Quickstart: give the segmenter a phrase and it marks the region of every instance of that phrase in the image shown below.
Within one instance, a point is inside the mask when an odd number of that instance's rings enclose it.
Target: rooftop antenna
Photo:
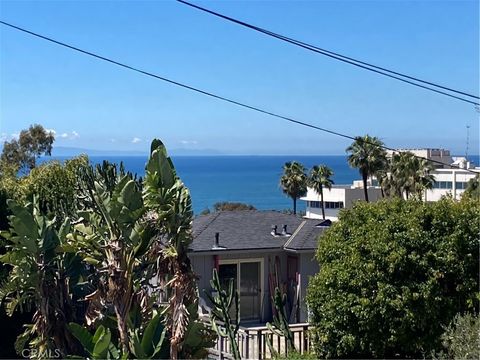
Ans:
[[[466,146],[465,157],[468,162],[469,141],[469,132],[470,126],[468,125],[466,125],[467,132],[466,141]]]

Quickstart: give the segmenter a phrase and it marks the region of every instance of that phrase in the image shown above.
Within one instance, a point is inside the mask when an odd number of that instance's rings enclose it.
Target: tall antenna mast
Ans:
[[[466,141],[466,148],[465,157],[468,162],[469,141],[469,132],[470,126],[468,125],[466,125],[467,132]]]

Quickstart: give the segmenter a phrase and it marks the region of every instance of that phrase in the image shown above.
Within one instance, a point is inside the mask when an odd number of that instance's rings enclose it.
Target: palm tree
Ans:
[[[280,184],[284,193],[288,196],[293,199],[293,211],[296,215],[296,203],[297,199],[301,197],[306,195],[307,191],[307,177],[305,173],[306,169],[303,165],[295,161],[287,162],[283,167],[284,172],[280,180]]]
[[[399,196],[403,196],[407,199],[413,194],[418,197],[421,198],[424,191],[432,188],[435,180],[434,176],[431,173],[434,169],[433,165],[426,159],[419,158],[410,152],[401,152],[401,153],[393,155],[392,160],[391,172],[394,179],[395,180],[396,192]]]
[[[368,135],[361,137],[356,137],[355,140],[346,150],[350,154],[348,157],[348,162],[350,166],[359,169],[360,174],[362,177],[365,199],[368,203],[368,198],[367,181],[368,177],[375,175],[380,171],[385,168],[387,163],[386,156],[386,151],[382,148],[383,142],[376,137],[372,137]]]
[[[435,169],[431,162],[425,159],[416,158],[416,167],[414,175],[414,189],[416,196],[420,199],[422,198],[422,194],[427,190],[432,188],[435,181],[435,177],[430,173]]]
[[[325,213],[323,195],[323,188],[331,189],[333,182],[330,177],[333,176],[333,172],[328,166],[324,165],[316,166],[311,169],[310,175],[308,181],[309,186],[311,186],[316,192],[320,194],[321,199],[322,213],[323,219],[325,219]]]

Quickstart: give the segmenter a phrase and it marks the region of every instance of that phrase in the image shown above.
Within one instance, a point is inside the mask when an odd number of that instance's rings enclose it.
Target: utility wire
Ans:
[[[429,85],[455,93],[476,99],[480,99],[480,97],[461,91],[457,90],[441,85],[404,74],[378,66],[362,61],[328,50],[282,35],[256,26],[205,8],[188,2],[183,0],[177,0],[178,2],[223,19],[264,34],[303,48],[323,55],[352,65],[369,71],[395,79],[399,81],[431,91],[462,101],[475,105],[479,105],[479,103],[427,86],[418,83],[421,83]],[[417,81],[414,82],[409,80]]]
[[[0,24],[17,30],[58,45],[95,58],[144,75],[187,89],[207,96],[245,108],[303,126],[355,141],[359,137],[356,137],[338,132],[305,122],[297,120],[293,118],[285,116],[234,100],[185,84],[167,78],[117,61],[79,48],[43,35],[34,32],[12,24],[0,20]],[[451,165],[435,160],[415,155],[413,156],[415,157],[439,164],[449,166],[456,169],[458,167]],[[379,147],[389,151],[398,152],[398,150],[385,146],[365,141],[365,143]],[[477,174],[478,172],[468,169],[464,170]]]

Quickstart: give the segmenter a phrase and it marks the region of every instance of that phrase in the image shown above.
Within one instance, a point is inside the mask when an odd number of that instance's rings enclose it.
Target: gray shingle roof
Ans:
[[[224,211],[196,217],[193,223],[193,232],[194,240],[190,248],[192,252],[207,251],[212,251],[215,238],[215,233],[219,232],[219,245],[229,250],[276,249],[286,248],[296,250],[312,250],[317,248],[317,236],[325,229],[314,226],[321,221],[303,219],[296,216],[273,211],[263,211],[247,210],[245,211]],[[277,225],[278,233],[282,232],[283,225],[287,225],[287,231],[292,236],[279,236],[275,237],[271,235],[272,225]]]

